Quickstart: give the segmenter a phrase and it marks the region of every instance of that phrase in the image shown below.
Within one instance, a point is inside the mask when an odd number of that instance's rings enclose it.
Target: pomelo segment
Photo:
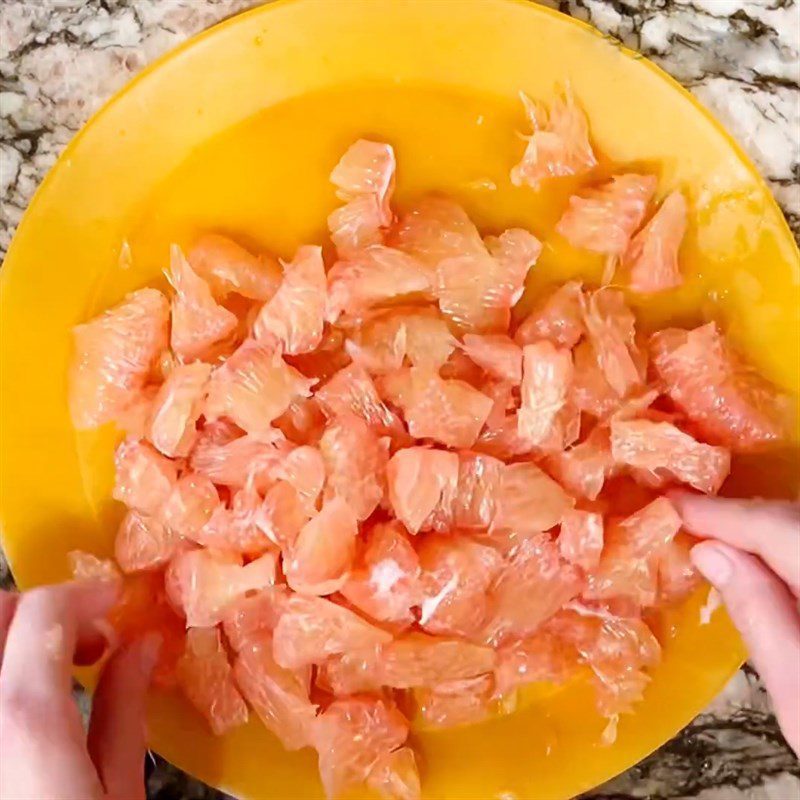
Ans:
[[[345,346],[351,357],[373,375],[390,373],[402,367],[407,358],[411,365],[437,369],[445,363],[456,345],[456,341],[443,321],[434,308],[413,306],[376,312],[361,328],[351,332]]]
[[[497,497],[505,465],[498,459],[486,454],[466,452],[460,452],[459,457],[459,467],[456,496],[453,507],[454,524],[459,528],[488,528],[492,523],[497,512]]]
[[[455,325],[466,331],[483,332],[501,332],[507,330],[510,319],[510,309],[520,298],[528,270],[537,261],[542,246],[529,232],[519,229],[511,229],[496,237],[487,238],[484,250],[478,249],[471,255],[462,254],[441,260],[437,265],[435,293],[442,313]]]
[[[582,286],[579,282],[570,281],[557,288],[537,305],[518,327],[514,336],[516,342],[521,346],[534,343],[543,339],[551,342],[558,347],[573,348],[585,333],[582,310],[583,304]]]
[[[196,274],[178,247],[173,245],[170,252],[170,269],[168,277],[175,291],[171,308],[172,317],[170,342],[172,350],[183,359],[201,358],[209,352],[212,346],[224,339],[236,329],[238,321],[235,315],[216,302],[207,283]]]
[[[498,649],[497,664],[494,671],[495,685],[495,694],[500,697],[506,696],[521,686],[537,682],[564,683],[574,674],[578,666],[578,654],[571,645],[545,627],[531,637],[519,640]]]
[[[249,592],[272,585],[275,581],[276,561],[274,554],[268,553],[242,567],[238,558],[214,551],[202,549],[178,553],[169,565],[165,579],[168,594],[174,605],[184,613],[187,627],[206,627],[215,625],[221,622],[226,609],[230,603],[243,597]]]
[[[345,501],[359,520],[365,520],[371,515],[383,498],[386,485],[386,473],[388,458],[388,441],[379,437],[362,418],[347,412],[337,417],[329,423],[320,441],[320,447],[327,476],[325,492],[326,498],[338,497]]]
[[[328,657],[350,651],[367,650],[392,640],[391,634],[371,624],[350,610],[323,598],[294,594],[288,600],[275,629],[273,646],[276,663],[287,668],[295,668],[324,662]]]
[[[286,411],[292,401],[297,398],[310,396],[315,380],[307,378],[285,362],[279,352],[249,339],[221,366],[214,371],[209,382],[205,413],[206,418],[212,421],[224,416],[229,418],[249,433],[260,434],[269,433],[272,429],[271,423]]]
[[[556,230],[574,247],[612,256],[621,256],[626,250],[633,235],[642,223],[657,184],[656,176],[631,174],[615,176],[609,181],[596,188],[590,188],[570,198],[568,207],[556,226]]]
[[[337,496],[323,505],[322,510],[302,528],[284,556],[283,567],[290,588],[304,594],[327,595],[340,590],[349,577],[355,554],[358,523],[356,516],[346,502]]]
[[[254,256],[247,250],[234,241],[224,236],[216,234],[203,234],[196,241],[189,252],[188,259],[193,270],[210,285],[215,296],[221,298],[232,292],[253,300],[266,301],[272,297],[279,287],[281,280],[281,269],[277,260],[269,255]]]
[[[645,419],[635,420],[616,419],[611,421],[611,452],[616,463],[659,475],[664,472],[675,479],[708,494],[713,494],[718,491],[730,471],[730,452],[725,448],[708,445],[701,443],[668,422],[653,422]]]
[[[219,736],[246,722],[248,718],[247,706],[234,682],[232,670],[223,646],[219,630],[215,628],[191,628],[187,631],[185,650],[177,666],[178,682],[187,698],[206,718],[213,732]]]
[[[772,385],[744,363],[726,343],[717,325],[713,322],[691,330],[667,329],[652,335],[650,347],[655,370],[666,385],[666,393],[694,424],[701,435],[710,443],[727,446],[736,451],[747,451],[781,439],[787,435],[790,412],[790,401]]]
[[[403,744],[408,734],[408,722],[390,702],[380,698],[364,695],[334,700],[317,719],[313,729],[313,743],[318,752],[320,776],[327,796],[332,800],[342,795],[349,789],[364,783],[378,760],[385,757]]]
[[[282,459],[277,462],[271,473],[273,479],[285,481],[295,488],[309,515],[313,515],[317,509],[318,501],[326,481],[326,467],[322,452],[318,448],[307,445],[302,445],[293,449]]]
[[[251,483],[258,488],[263,488],[271,483],[271,475],[276,465],[293,449],[277,429],[271,429],[264,434],[235,435],[231,438],[218,435],[223,430],[229,430],[228,424],[219,429],[207,425],[201,433],[189,459],[189,464],[192,470],[211,479],[216,484],[240,489]]]
[[[285,749],[294,750],[311,745],[317,710],[317,706],[309,700],[309,685],[307,677],[302,671],[295,671],[283,668],[275,662],[272,651],[272,642],[268,635],[259,635],[248,640],[239,648],[234,665],[234,677],[239,688],[265,726],[278,737]]]
[[[459,535],[447,536],[433,534],[426,537],[418,547],[419,563],[422,571],[421,579],[420,625],[427,633],[475,638],[479,635],[487,616],[487,591],[502,568],[502,559],[496,550]]]
[[[501,381],[506,381],[513,385],[518,385],[522,377],[522,350],[511,338],[503,334],[487,335],[465,334],[463,338],[463,345],[465,353],[489,375]]]
[[[271,635],[285,607],[285,603],[289,596],[289,590],[284,584],[267,587],[245,597],[232,601],[225,609],[222,622],[226,639],[234,651],[239,652],[248,644],[262,639],[266,635]]]
[[[692,593],[701,583],[701,578],[693,564],[690,558],[690,551],[694,543],[691,538],[683,534],[679,534],[676,538],[665,547],[659,554],[657,562],[658,582],[658,602],[671,604],[682,601]]]
[[[647,225],[632,239],[622,259],[622,267],[628,270],[630,287],[634,292],[651,293],[672,289],[683,284],[683,279],[678,264],[678,252],[686,230],[687,222],[687,203],[681,191],[675,191],[668,195]]]
[[[459,470],[459,459],[455,453],[420,447],[401,449],[391,457],[387,467],[388,499],[394,514],[412,534],[417,534],[420,530],[431,528],[447,530],[452,523],[454,502],[457,490]]]
[[[355,607],[373,619],[383,622],[408,625],[415,619],[411,608],[419,604],[421,597],[419,558],[403,525],[396,521],[377,523],[367,531],[364,541],[348,580],[341,589],[343,596]]]
[[[267,490],[262,504],[255,517],[255,523],[268,539],[286,552],[294,543],[301,530],[313,514],[296,488],[286,481],[279,480]]]
[[[521,162],[513,167],[510,175],[512,183],[516,186],[528,185],[535,189],[539,188],[542,180],[585,174],[598,164],[589,141],[587,119],[574,100],[571,90],[567,88],[563,95],[555,99],[548,112],[542,106],[535,103],[524,93],[520,94],[533,133],[527,138],[527,145]]]
[[[156,569],[166,564],[178,550],[181,542],[180,538],[167,528],[156,518],[132,509],[127,512],[118,530],[114,543],[115,559],[124,573]]]
[[[115,455],[115,480],[112,496],[124,503],[130,508],[149,515],[154,515],[159,511],[170,495],[177,480],[177,468],[174,462],[160,454],[147,442],[125,439],[117,448]]]
[[[547,530],[560,523],[566,511],[573,507],[574,501],[563,489],[534,463],[529,462],[509,465],[503,470],[498,497],[498,510],[492,527],[499,529],[506,528],[518,531],[534,532]]]
[[[643,383],[644,367],[646,363],[644,354],[639,352],[635,338],[635,317],[625,303],[624,296],[620,291],[606,288],[597,291],[590,295],[585,307],[584,320],[590,341],[599,365],[608,384],[619,397],[624,397],[634,388]]]
[[[598,566],[590,575],[586,597],[603,600],[621,597],[630,598],[643,608],[655,604],[657,589],[657,557],[674,538],[680,528],[681,520],[671,503],[661,496],[622,521],[608,525],[605,535],[605,546]]]
[[[359,416],[370,426],[380,431],[395,431],[402,426],[398,419],[387,407],[381,399],[369,374],[360,366],[353,364],[342,369],[316,392],[315,396],[326,415],[330,418],[349,413]]]
[[[335,322],[346,312],[348,316],[358,317],[373,307],[411,297],[429,297],[432,287],[430,272],[418,261],[404,252],[381,245],[373,245],[354,253],[345,261],[339,261],[328,271],[328,296],[326,318],[329,322]]]
[[[275,548],[272,541],[265,534],[259,524],[259,519],[262,503],[261,495],[252,486],[234,491],[229,507],[217,504],[205,525],[195,531],[191,538],[206,547],[249,556],[257,556]]]
[[[148,438],[160,452],[169,457],[184,457],[188,455],[194,444],[197,435],[196,424],[202,412],[206,394],[206,389],[211,371],[211,366],[202,362],[195,362],[190,364],[178,365],[172,369],[156,395],[150,413]]]
[[[541,341],[534,344],[526,345],[523,350],[523,374],[521,390],[521,404],[518,415],[518,434],[535,446],[541,446],[553,436],[559,412],[565,407],[573,372],[572,356],[568,350],[555,347],[550,341]]]
[[[371,768],[366,781],[368,787],[387,800],[421,800],[421,788],[419,772],[413,750],[408,747],[401,747],[378,758]]]
[[[490,608],[488,621],[484,629],[485,639],[495,645],[512,640],[530,636],[565,604],[581,592],[584,582],[578,569],[561,560],[557,547],[547,534],[532,534],[522,539],[518,547],[513,551],[491,590],[489,598]]]
[[[416,203],[402,216],[390,235],[390,243],[420,260],[433,270],[445,259],[467,255],[477,258],[485,257],[487,251],[479,232],[462,207],[452,200],[441,196],[428,196]]]
[[[112,421],[126,409],[144,386],[160,354],[168,346],[169,306],[165,296],[153,289],[141,289],[127,296],[123,302],[92,320],[73,328],[74,352],[69,375],[69,405],[72,422],[79,429],[87,429]]]
[[[427,725],[433,728],[443,729],[480,722],[487,719],[492,713],[492,699],[493,681],[491,675],[482,675],[470,679],[442,682],[432,689],[426,688],[415,690],[414,694],[419,710],[420,715]]]
[[[322,339],[326,301],[326,277],[321,247],[304,246],[298,249],[293,260],[285,265],[283,279],[277,291],[261,309],[253,325],[254,339],[269,342],[274,339],[281,343],[284,352],[292,356],[309,352],[318,347]]]
[[[429,438],[446,446],[456,448],[469,448],[474,444],[492,408],[492,400],[464,381],[443,379],[433,371],[413,367],[405,371],[392,376],[393,380],[382,384],[392,402],[401,408],[410,434],[416,438]]]
[[[604,525],[602,514],[582,510],[572,509],[566,512],[562,520],[558,540],[559,551],[562,558],[586,571],[590,571],[598,566],[603,548],[604,538],[603,529]]]
[[[337,188],[337,196],[347,204],[328,215],[328,225],[332,240],[341,256],[346,256],[367,246],[380,243],[383,238],[383,232],[392,222],[390,202],[394,186],[396,163],[394,152],[390,145],[362,139],[354,143],[344,154],[331,173],[330,180]]]

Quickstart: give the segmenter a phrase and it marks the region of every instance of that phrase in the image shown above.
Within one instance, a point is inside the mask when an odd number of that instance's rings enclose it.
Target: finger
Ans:
[[[698,569],[720,592],[730,616],[745,641],[752,659],[772,699],[778,719],[787,741],[796,753],[800,754],[800,617],[796,601],[783,582],[770,571],[758,558],[722,543],[709,541],[696,545],[691,552],[692,561]]]
[[[0,591],[0,665],[2,665],[3,653],[7,636],[16,607],[18,594],[4,591]]]
[[[145,698],[151,675],[157,659],[161,639],[158,635],[148,634],[143,639],[117,652],[106,665],[94,696],[87,741],[89,753],[108,795],[127,800],[139,800],[144,797],[143,765],[146,748],[145,713]]]
[[[37,702],[55,701],[69,694],[71,683],[71,668],[79,632],[89,630],[96,619],[104,617],[118,596],[119,586],[108,582],[74,582],[38,588],[25,593],[19,597],[7,638],[0,677],[0,692],[5,695],[28,696],[35,693]]]
[[[783,579],[796,596],[800,596],[800,507],[790,503],[740,500],[706,497],[685,492],[677,492],[670,495],[683,519],[686,529],[698,537],[716,539],[758,556],[778,575]]]

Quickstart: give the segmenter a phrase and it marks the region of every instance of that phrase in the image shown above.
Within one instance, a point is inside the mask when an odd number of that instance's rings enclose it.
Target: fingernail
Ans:
[[[693,563],[705,578],[716,587],[724,587],[730,579],[733,573],[733,565],[731,561],[720,547],[712,543],[704,542],[694,547],[691,551],[690,556]]]
[[[140,641],[138,646],[139,656],[139,662],[143,672],[148,674],[152,672],[156,665],[159,655],[163,639],[161,635],[155,632],[146,633]]]

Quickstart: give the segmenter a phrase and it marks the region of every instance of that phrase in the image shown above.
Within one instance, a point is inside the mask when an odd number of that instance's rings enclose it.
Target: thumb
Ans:
[[[156,634],[149,634],[114,654],[104,668],[94,696],[87,740],[89,753],[109,797],[129,800],[143,800],[145,796],[143,767],[146,749],[145,700],[152,672],[157,660],[162,638]]]
[[[788,743],[796,753],[800,755],[800,613],[795,599],[785,584],[757,557],[716,541],[709,540],[696,545],[691,552],[691,559],[698,569],[720,592],[730,617],[747,645],[751,658],[771,697],[779,723]]]

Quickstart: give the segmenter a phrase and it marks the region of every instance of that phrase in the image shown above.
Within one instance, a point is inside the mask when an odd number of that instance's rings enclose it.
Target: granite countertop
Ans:
[[[15,228],[37,185],[68,141],[97,107],[149,62],[193,34],[256,3],[251,0],[0,0],[0,252],[5,253]],[[600,30],[649,56],[686,86],[727,126],[766,176],[796,236],[800,237],[800,0],[545,0],[546,4],[596,25]],[[584,800],[695,798],[699,800],[800,800],[800,765],[781,738],[761,683],[753,670],[745,666],[705,713],[656,753],[604,787],[584,795]],[[148,767],[148,795],[159,800],[222,797],[154,757]],[[10,580],[0,555],[0,577],[6,585]]]

